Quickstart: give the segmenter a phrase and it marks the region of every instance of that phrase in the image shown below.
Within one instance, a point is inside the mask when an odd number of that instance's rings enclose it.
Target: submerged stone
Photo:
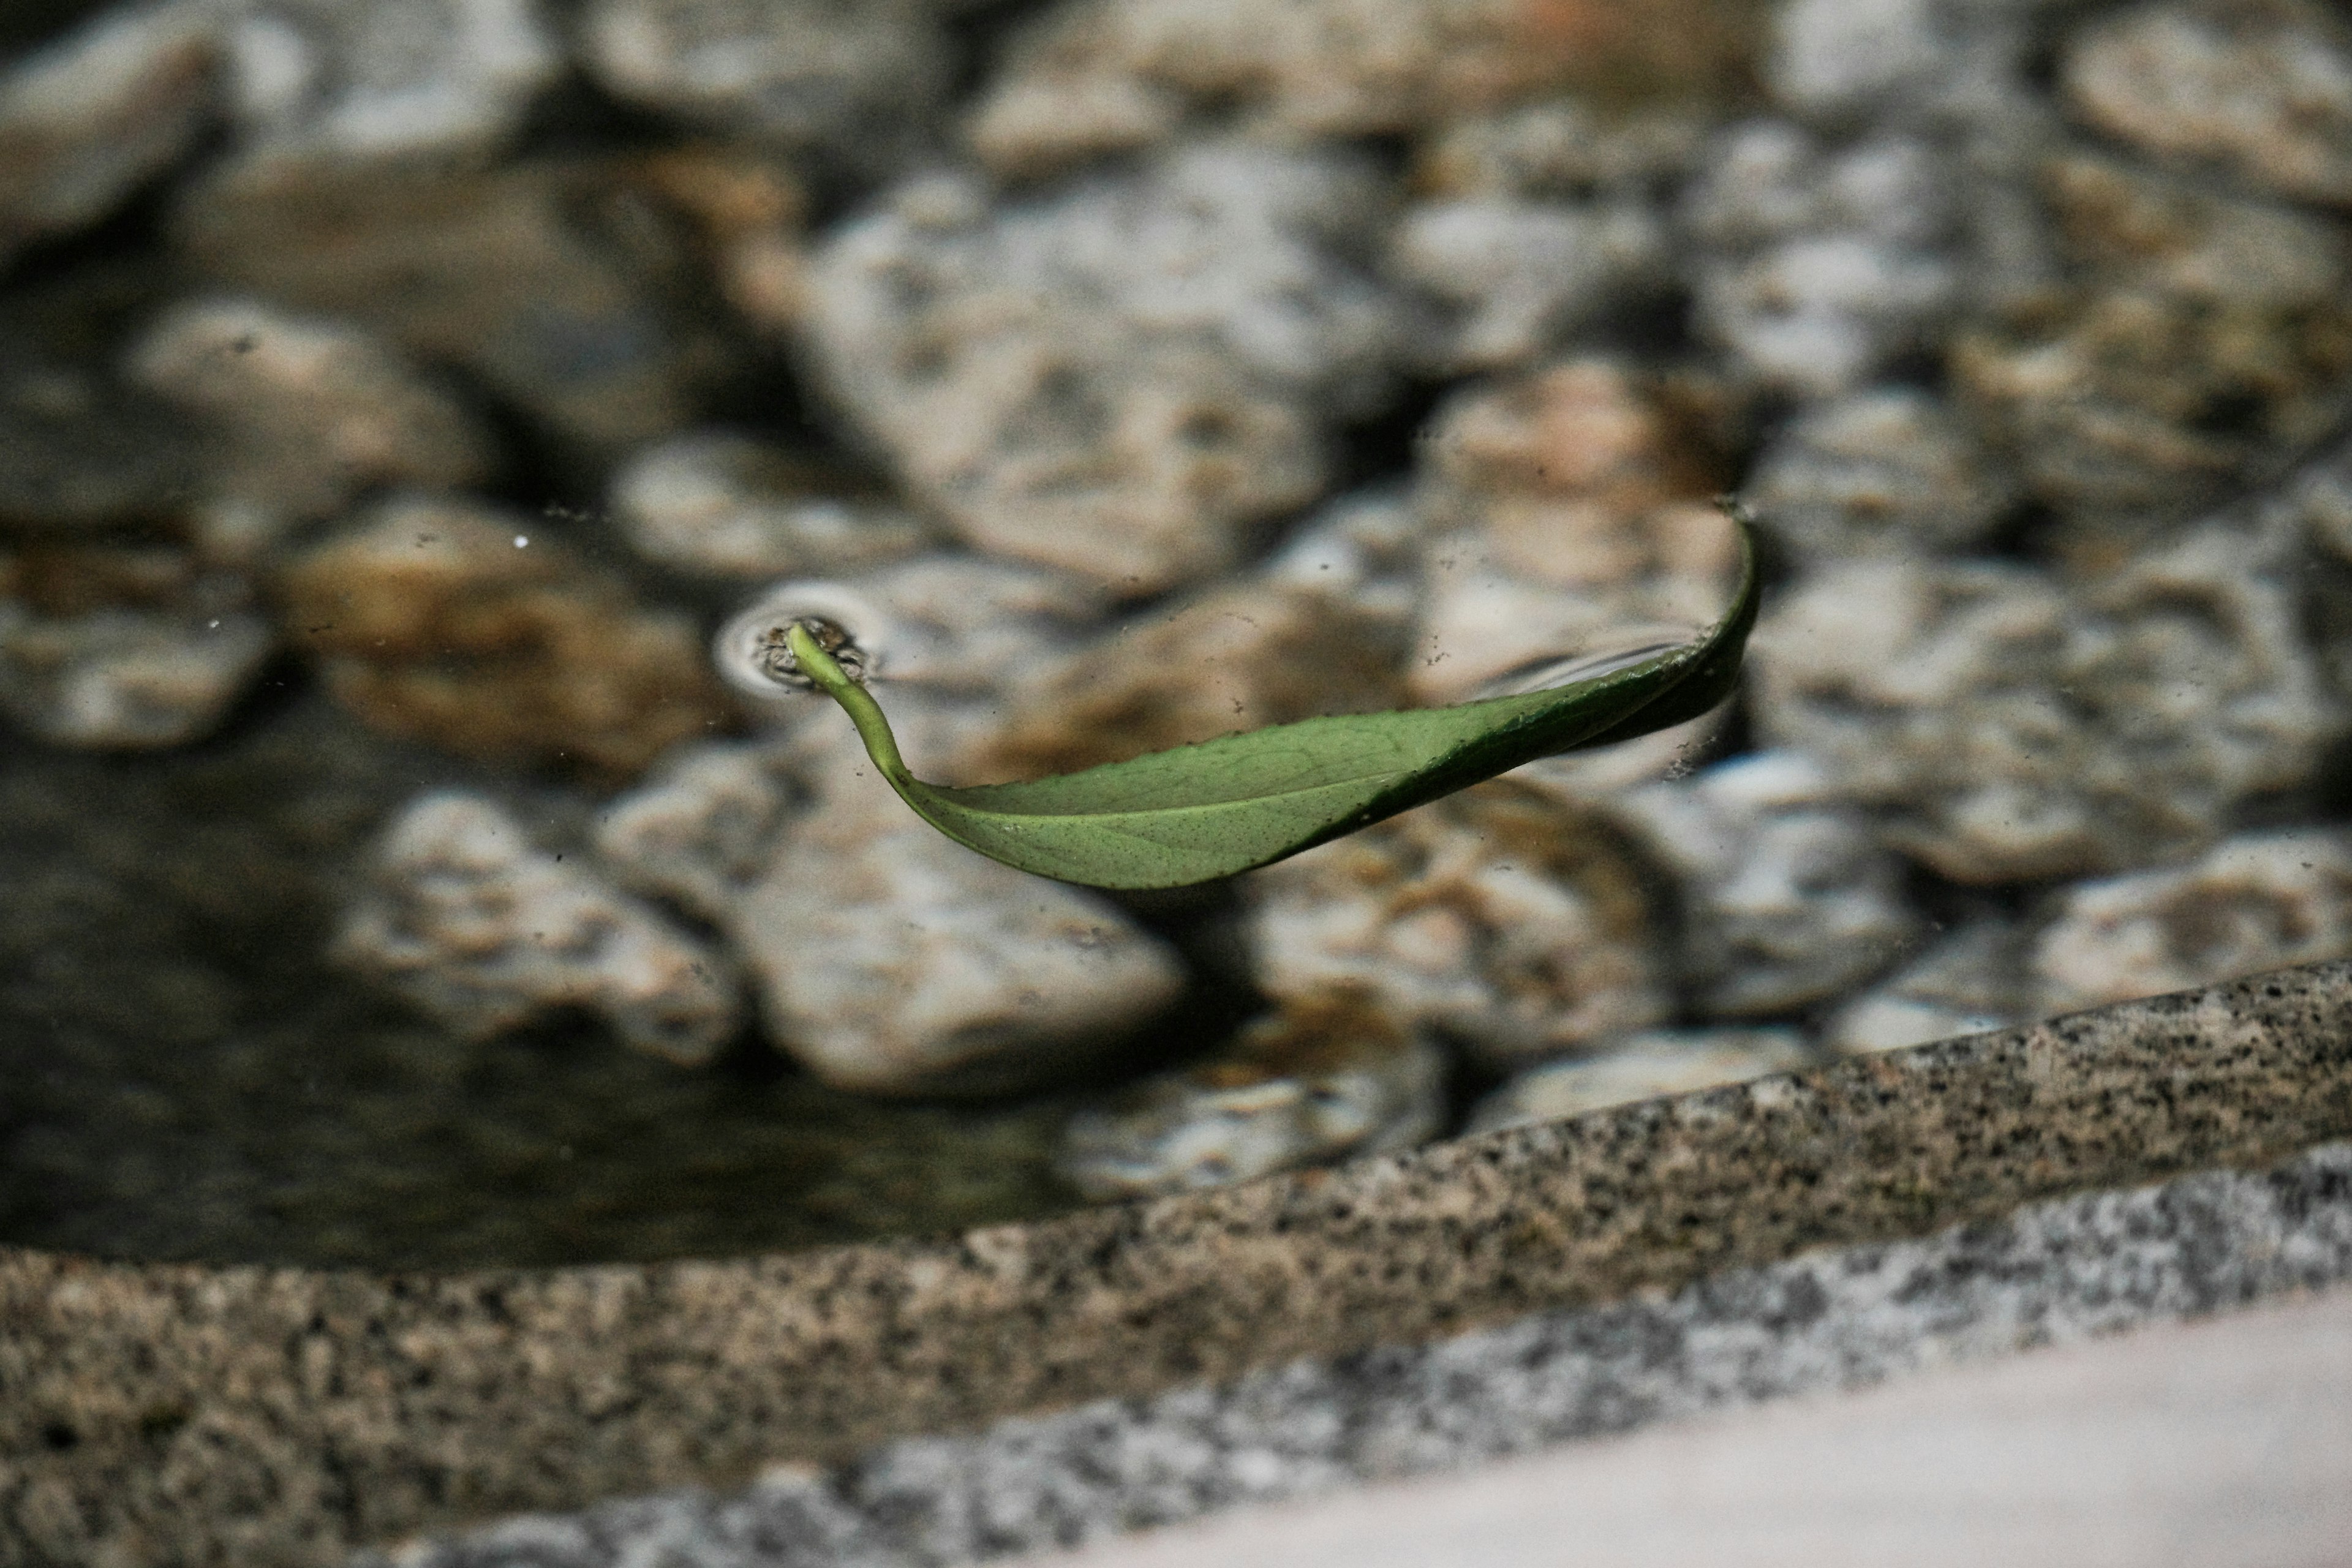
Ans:
[[[1254,873],[1246,885],[1253,970],[1261,988],[1278,1001],[1351,986],[1406,1030],[1431,1029],[1461,1043],[1477,1062],[1506,1068],[1573,1051],[1602,1037],[1663,1022],[1671,1011],[1671,968],[1647,868],[1591,810],[1511,781],[1490,781]]]
[[[2352,844],[2339,829],[2305,827],[2230,838],[2187,866],[2150,870],[2069,888],[2031,948],[2031,967],[2042,1012],[2068,1011],[2214,984],[2275,968],[2352,956]]]
[[[562,763],[622,777],[639,771],[672,744],[706,735],[731,720],[688,620],[635,604],[623,584],[583,567],[550,532],[553,524],[467,499],[409,496],[389,500],[289,563],[278,580],[291,639],[319,658],[328,690],[370,725],[471,756]]]
[[[564,1007],[591,1012],[628,1046],[689,1066],[707,1061],[740,1026],[737,983],[730,962],[644,905],[609,887],[584,867],[535,848],[520,823],[488,799],[440,791],[415,800],[385,829],[364,889],[346,913],[332,950],[338,961],[373,976],[453,1031],[474,1037],[494,1035]]]
[[[1570,1118],[1632,1101],[1685,1093],[1802,1068],[1818,1059],[1798,1031],[1790,1028],[1723,1028],[1647,1031],[1612,1041],[1593,1055],[1542,1065],[1520,1073],[1478,1100],[1465,1132],[1475,1134]]]
[[[1367,245],[1381,202],[1368,168],[1339,156],[1215,142],[1178,148],[1134,172],[1101,175],[1052,193],[999,201],[965,175],[935,175],[898,186],[880,208],[840,226],[813,257],[802,331],[822,385],[889,456],[903,483],[977,549],[1080,572],[1129,598],[1216,574],[1234,564],[1250,525],[1313,500],[1329,473],[1322,440],[1332,418],[1377,406],[1402,344],[1388,293],[1350,258]]]
[[[1381,1011],[1344,991],[1292,998],[1276,1012],[1251,1021],[1230,1047],[1191,1068],[1148,1080],[1101,1107],[1080,1111],[1066,1126],[1056,1168],[1084,1196],[1100,1201],[1208,1189],[1303,1166],[1413,1147],[1438,1132],[1445,1116],[1446,1057],[1430,1039],[1400,1029]]]

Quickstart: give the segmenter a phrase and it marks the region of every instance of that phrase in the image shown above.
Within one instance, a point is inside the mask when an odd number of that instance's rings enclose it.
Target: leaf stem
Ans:
[[[871,759],[902,796],[913,782],[904,763],[894,735],[881,709],[864,687],[850,678],[802,622],[795,621],[787,627],[785,641],[800,672],[845,710],[855,725]]]

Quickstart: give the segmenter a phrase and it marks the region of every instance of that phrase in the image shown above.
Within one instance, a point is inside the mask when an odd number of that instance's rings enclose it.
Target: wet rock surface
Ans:
[[[2329,958],[2352,950],[2352,847],[2340,832],[2303,830],[2251,835],[2231,839],[2189,865],[2077,885],[2068,890],[2033,943],[2030,961],[2042,1010],[2055,1012],[2093,1006],[2112,999],[2189,989],[2209,975],[2244,973]]]
[[[1020,874],[943,837],[874,786],[871,764],[839,743],[821,743],[812,763],[817,803],[790,821],[769,865],[736,904],[731,931],[760,988],[770,1038],[832,1086],[885,1094],[985,1094],[1046,1085],[1095,1064],[1178,998],[1184,976],[1175,954],[1099,895]]]
[[[2239,533],[2214,528],[2146,558],[2104,581],[2078,586],[2015,563],[1852,562],[1837,566],[1785,594],[1758,634],[1754,665],[1758,727],[1773,740],[1822,757],[1844,795],[1885,811],[1888,840],[1956,881],[1990,884],[2118,869],[2193,852],[2218,838],[2248,798],[2308,783],[2340,718],[2297,631],[2293,589]]]
[[[598,82],[619,98],[756,143],[821,149],[827,156],[862,172],[883,171],[921,153],[929,121],[942,108],[951,57],[938,5],[928,0],[887,0],[845,7],[813,0],[751,5],[709,0],[601,0],[588,7],[581,24],[584,62]]]
[[[1732,1020],[1798,1050],[1868,1051],[2333,952],[2352,652],[2352,241],[2345,22],[2310,0],[1570,5],[1497,0],[1313,0],[1281,9],[1105,0],[1045,4],[189,0],[28,24],[0,80],[0,781],[26,817],[4,846],[25,1053],[55,1034],[55,1079],[5,1107],[7,1236],[226,1257],[449,1259],[719,1251],[1039,1212],[1090,1194],[1172,1190],[1439,1136],[1521,1071],[1637,1091],[1717,1070]],[[1739,700],[1638,744],[1559,758],[1217,889],[1118,901],[1003,872],[921,827],[851,751],[840,714],[767,673],[759,640],[793,615],[842,623],[923,776],[968,784],[1075,768],[1258,725],[1555,682],[1711,622],[1737,564],[1714,495],[1730,489],[1764,513],[1767,610]],[[374,858],[420,800],[499,811],[513,852]],[[518,935],[534,909],[571,948]]]
[[[1010,778],[1067,772],[1228,733],[1330,713],[1377,711],[1402,705],[1405,691],[1397,673],[1403,628],[1377,612],[1297,581],[1244,581],[1192,596],[1165,611],[1148,613],[1068,650],[1054,671],[1025,681],[997,731],[969,766],[982,774]]]
[[[2263,5],[2158,4],[2134,6],[2087,26],[2072,39],[2061,65],[2063,89],[2069,105],[2101,131],[2160,158],[2222,169],[2280,195],[2352,205],[2352,34],[2340,15],[2305,0],[2276,0]]]
[[[461,500],[394,499],[288,563],[278,587],[302,647],[321,658],[321,679],[341,702],[386,732],[423,738],[463,754],[566,762],[625,776],[680,741],[701,738],[729,720],[688,621],[635,607],[619,583],[584,569],[534,520]]]
[[[829,1085],[859,1092],[898,1096],[982,1095],[1044,1087],[1091,1068],[1179,998],[1185,973],[1174,952],[1100,895],[1018,874],[938,835],[875,785],[870,762],[812,712],[782,739],[690,748],[600,814],[593,836],[597,853],[622,881],[677,904],[719,929],[748,971],[760,1005],[760,1035]],[[919,718],[910,736],[928,738],[930,726]]]
[[[220,42],[202,7],[181,5],[127,8],[19,60],[0,86],[0,265],[28,242],[79,228],[105,216],[141,184],[188,152],[219,104]]]
[[[1947,179],[1934,146],[1900,132],[1847,147],[1825,146],[1804,131],[1782,121],[1755,121],[1727,132],[1686,201],[1684,226],[1705,248],[1695,279],[1695,320],[1748,374],[1800,395],[1820,396],[1851,389],[1901,354],[1923,345],[1954,304],[1960,281],[1949,245],[1953,222]]]
[[[315,693],[294,699],[240,742],[163,752],[129,769],[110,756],[14,742],[0,753],[0,832],[12,894],[0,906],[0,1042],[12,1089],[0,1108],[0,1207],[11,1243],[104,1256],[436,1268],[739,1253],[1030,1215],[1072,1201],[1049,1164],[1071,1097],[954,1110],[840,1094],[772,1067],[773,1053],[732,1051],[691,1070],[616,1044],[603,1025],[549,1020],[522,1033],[465,1040],[328,957],[383,828],[421,793],[510,788],[425,747],[383,739]],[[580,810],[561,795],[516,802],[513,810],[575,865],[559,820]]]
[[[1658,942],[1654,879],[1593,813],[1517,784],[1490,782],[1256,873],[1249,918],[1259,985],[1278,1000],[1351,986],[1402,1027],[1433,1029],[1458,1039],[1475,1062],[1503,1068],[1572,1050],[1605,1037],[1663,1021],[1669,1015],[1671,981]]]
[[[424,358],[463,367],[560,436],[599,448],[667,434],[691,416],[698,389],[721,370],[727,352],[681,298],[697,278],[693,203],[677,201],[676,163],[539,160],[458,173],[408,160],[355,167],[253,153],[211,170],[180,201],[175,232],[191,266],[216,285],[365,324]]]
[[[302,524],[336,514],[374,485],[455,489],[488,479],[497,462],[492,443],[464,400],[386,344],[332,318],[305,318],[249,299],[215,298],[186,300],[162,313],[129,348],[126,381],[182,412],[218,447],[205,465],[204,493],[194,499],[193,530],[211,554],[233,558],[254,557]]]
[[[977,549],[1077,570],[1131,597],[1214,574],[1234,563],[1245,526],[1306,504],[1325,486],[1328,411],[1375,408],[1400,343],[1393,309],[1370,274],[1349,263],[1381,201],[1368,167],[1346,157],[1213,142],[1176,151],[1133,174],[1095,176],[1074,190],[991,205],[987,186],[967,176],[930,175],[898,187],[881,209],[849,222],[812,259],[805,334],[824,388],[892,458],[902,479]]]
[[[1616,796],[1607,809],[1633,830],[1675,879],[1681,914],[1681,976],[1687,1004],[1712,1018],[1783,1015],[1850,990],[1883,967],[1914,938],[1917,917],[1905,900],[1900,862],[1876,840],[1864,815],[1836,799],[1828,771],[1801,752],[1762,752],[1711,767],[1684,781],[1649,784]]]
[[[554,1009],[575,1006],[595,1016],[627,1045],[690,1066],[706,1062],[734,1033],[738,1011],[734,979],[720,956],[580,868],[533,848],[521,824],[488,800],[451,792],[427,795],[409,805],[387,829],[370,869],[373,887],[351,910],[332,946],[333,957],[389,984],[416,1007],[461,1034],[486,1038]]]
[[[1997,916],[1980,917],[1938,936],[1896,971],[1853,997],[1826,1022],[1823,1037],[1832,1047],[1852,1053],[1890,1049],[2004,1027],[2032,1011],[2025,947],[2032,931],[2020,922]]]
[[[231,65],[230,104],[244,140],[278,158],[323,163],[477,153],[510,140],[539,93],[551,85],[563,65],[556,34],[535,0],[267,0],[229,16],[225,38]]]
[[[1410,679],[1423,701],[1462,701],[1493,681],[1570,652],[1706,625],[1727,597],[1737,569],[1737,549],[1706,497],[1717,476],[1706,452],[1649,380],[1612,359],[1580,359],[1466,392],[1437,409],[1429,439],[1431,461],[1418,500],[1423,514],[1423,595]]]
[[[647,560],[688,573],[747,579],[830,574],[913,553],[928,542],[923,522],[848,475],[730,431],[693,431],[634,453],[613,481],[612,506],[632,546]]]
[[[1211,1188],[1286,1169],[1414,1147],[1445,1124],[1446,1056],[1433,1042],[1406,1032],[1359,994],[1339,990],[1299,997],[1244,1026],[1229,1050],[1188,1069],[1139,1084],[1108,1105],[1081,1111],[1067,1126],[1056,1166],[1079,1192],[1097,1201]]]
[[[55,744],[109,749],[170,747],[200,739],[219,726],[258,673],[275,641],[268,623],[237,605],[234,598],[207,616],[199,593],[195,605],[178,609],[95,608],[75,614],[51,615],[16,599],[0,597],[0,710],[24,730]]]
[[[2103,156],[2070,152],[2046,161],[2037,177],[2069,269],[2072,298],[2021,307],[1960,331],[1949,363],[1959,386],[2014,451],[2030,489],[2070,522],[2074,550],[2097,566],[2117,564],[2135,545],[2222,499],[2239,475],[2263,470],[2325,437],[2345,414],[2345,374],[2352,365],[2352,308],[2345,304],[2352,229],[2320,214],[2214,191]]]
[[[1748,494],[1775,537],[1809,562],[1896,553],[1954,554],[1988,544],[2014,498],[2014,483],[1965,416],[1917,387],[1872,387],[1814,406],[1789,423],[1759,455]]]
[[[1355,0],[1315,0],[1270,15],[1244,4],[1190,5],[1179,0],[1085,0],[1043,16],[1026,32],[975,110],[970,135],[980,154],[995,167],[1029,172],[1171,140],[1191,120],[1231,104],[1245,125],[1276,140],[1405,132],[1557,89],[1599,86],[1665,96],[1713,88],[1738,58],[1745,38],[1740,7],[1705,0],[1671,0],[1633,14],[1604,6],[1412,1],[1387,5]]]
[[[1479,1100],[1471,1112],[1466,1131],[1480,1132],[1567,1119],[1616,1105],[1750,1079],[1811,1065],[1818,1057],[1795,1029],[1648,1030],[1615,1040],[1592,1055],[1538,1067],[1517,1075]]]

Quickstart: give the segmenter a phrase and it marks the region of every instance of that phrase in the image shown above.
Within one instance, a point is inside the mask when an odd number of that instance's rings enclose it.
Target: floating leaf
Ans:
[[[911,808],[945,835],[1004,864],[1067,882],[1113,889],[1166,888],[1203,882],[1263,866],[1540,757],[1628,741],[1700,716],[1732,692],[1759,600],[1752,538],[1746,516],[1729,508],[1742,536],[1742,570],[1735,601],[1720,621],[1698,638],[1633,659],[1607,658],[1599,671],[1539,689],[1432,709],[1322,717],[1234,734],[1036,781],[959,788],[928,784],[908,772],[881,708],[835,658],[845,650],[839,631],[822,623],[796,620],[771,639],[777,676],[814,685],[847,710],[877,769]]]

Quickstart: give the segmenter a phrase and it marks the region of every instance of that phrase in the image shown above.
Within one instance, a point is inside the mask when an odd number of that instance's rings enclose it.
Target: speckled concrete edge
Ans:
[[[1490,1463],[1512,1456],[1799,1395],[1819,1395],[2326,1289],[2352,1281],[2352,1141],[2325,1144],[2263,1173],[2207,1170],[2145,1187],[2084,1193],[2030,1205],[2000,1221],[1949,1226],[1927,1238],[1810,1250],[1785,1262],[1710,1275],[1675,1292],[1644,1291],[1608,1304],[1538,1311],[1496,1329],[1256,1371],[1236,1381],[999,1421],[980,1434],[899,1438],[841,1468],[777,1467],[747,1488],[719,1493],[693,1488],[611,1500],[578,1513],[537,1513],[352,1560],[352,1568],[941,1568],[1082,1545],[1234,1509]]]
[[[352,1546],[494,1515],[689,1484],[731,1484],[780,1459],[837,1460],[897,1435],[976,1428],[999,1416],[1220,1379],[1297,1359],[1423,1341],[1549,1308],[1601,1302],[1822,1247],[1917,1236],[2071,1191],[2127,1185],[2206,1166],[2259,1167],[2352,1131],[2352,964],[2305,969],[1286,1179],[949,1237],[726,1262],[397,1278],[284,1269],[122,1265],[25,1252],[0,1253],[0,1562],[325,1563]]]

